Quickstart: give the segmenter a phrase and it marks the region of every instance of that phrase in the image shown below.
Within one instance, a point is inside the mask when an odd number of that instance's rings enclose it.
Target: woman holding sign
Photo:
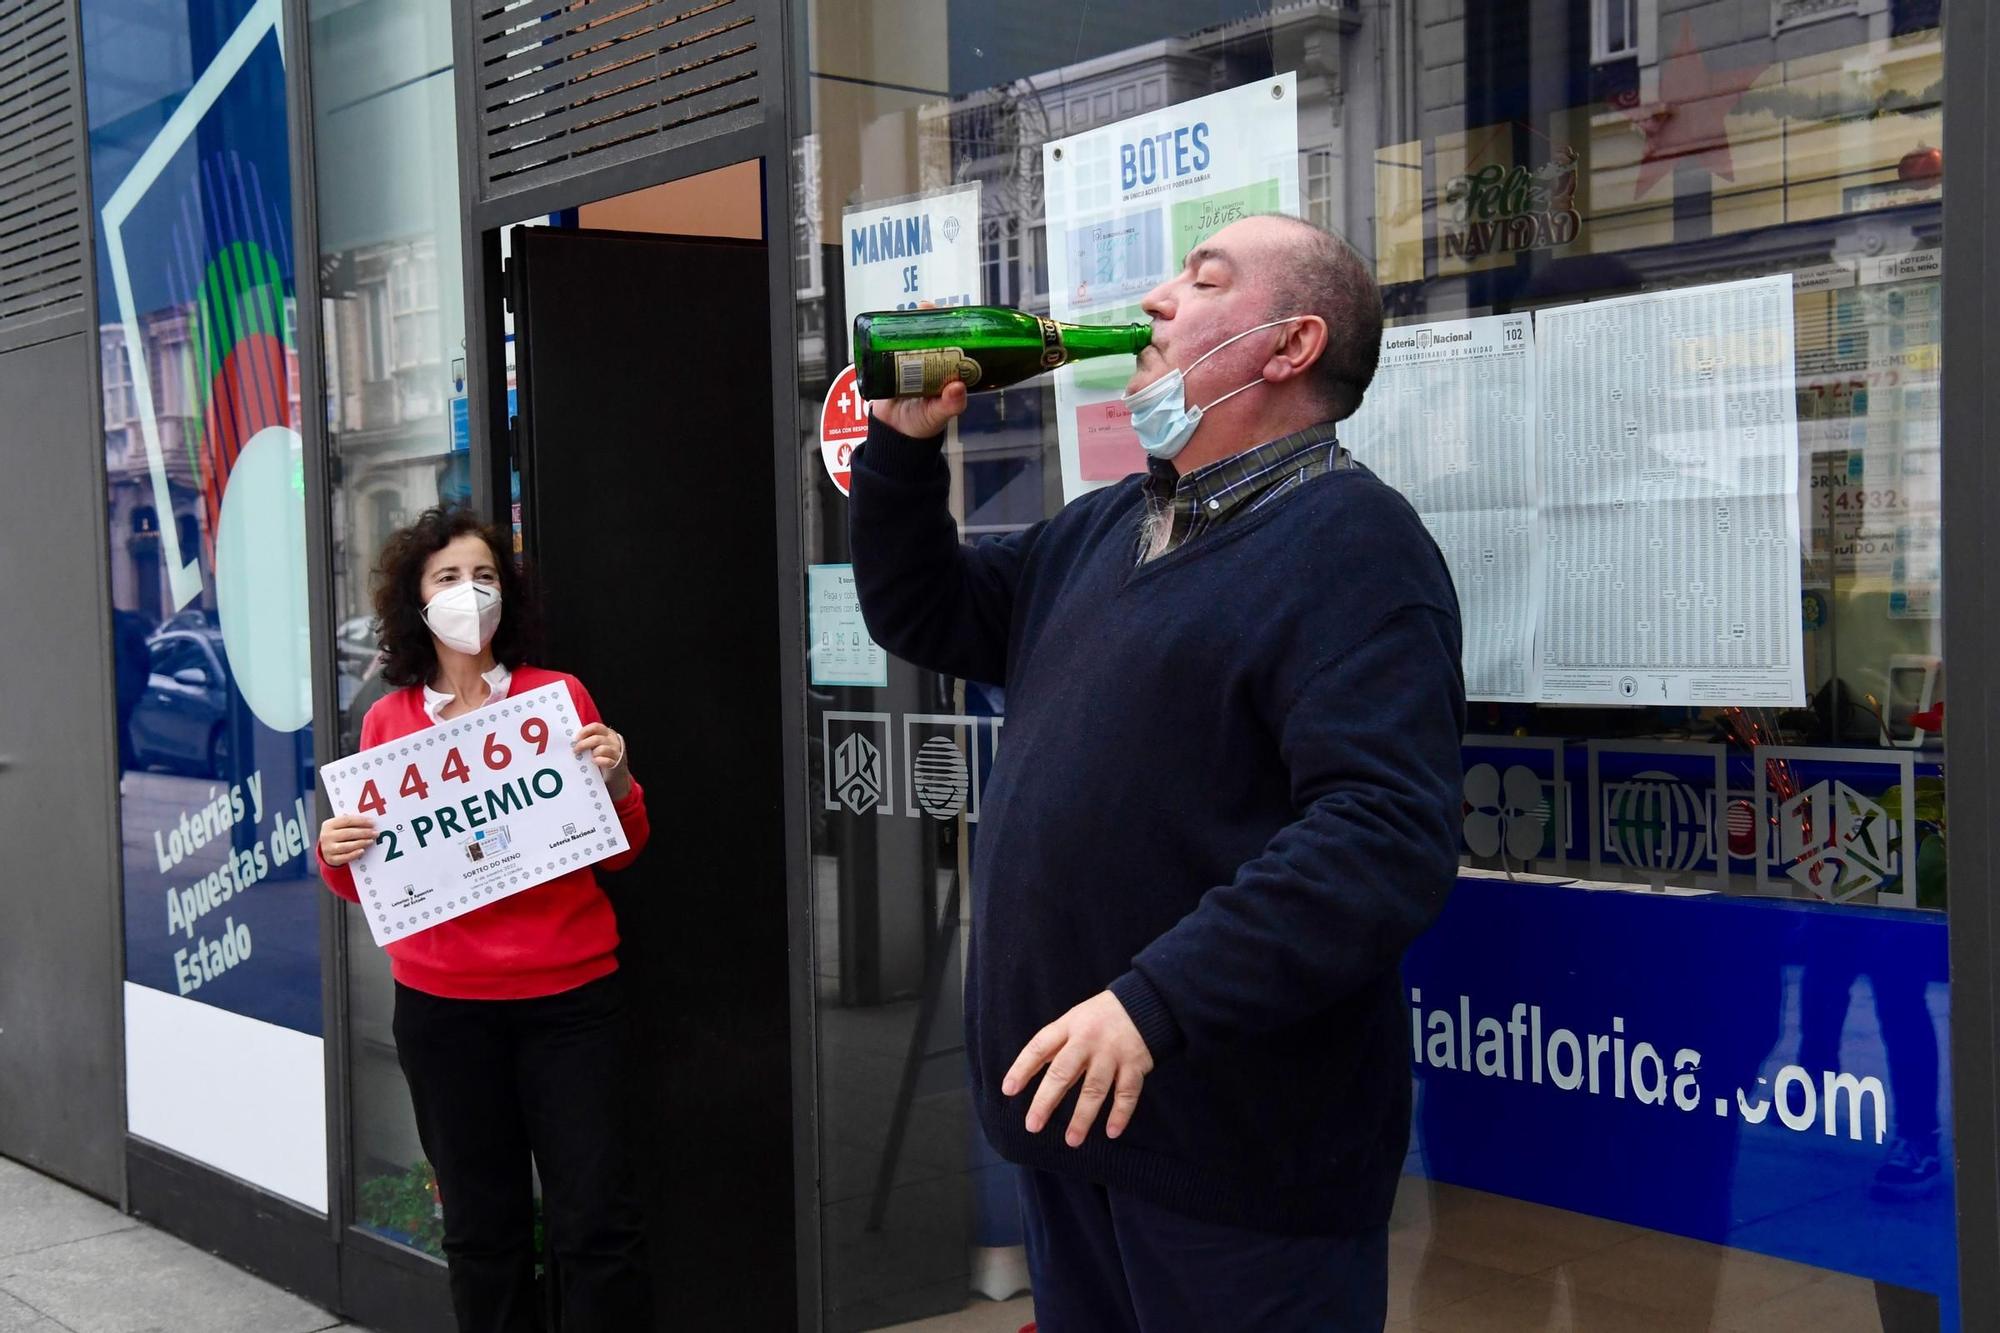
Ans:
[[[387,943],[395,981],[394,1035],[414,1105],[421,1143],[437,1175],[453,1301],[462,1333],[512,1333],[537,1327],[531,1159],[540,1176],[565,1333],[631,1333],[653,1324],[641,1215],[625,1156],[618,1094],[625,1014],[616,972],[619,937],[612,907],[589,865]],[[580,681],[525,662],[534,608],[502,533],[464,510],[431,509],[388,540],[378,566],[375,600],[386,680],[400,687],[367,710],[360,737],[363,751],[416,734],[499,701],[559,683],[566,686],[580,723],[572,746],[600,772],[629,846],[598,864],[621,869],[643,849],[650,831],[642,790],[631,774],[623,738],[605,725]],[[322,826],[318,848],[324,879],[336,894],[359,902],[352,867],[378,840],[379,794],[358,813],[337,814]],[[550,743],[546,722],[530,719],[520,741]],[[449,782],[455,758],[442,773],[405,782]]]

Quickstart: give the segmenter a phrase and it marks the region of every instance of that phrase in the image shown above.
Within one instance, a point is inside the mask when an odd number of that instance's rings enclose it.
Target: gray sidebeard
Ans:
[[[1173,512],[1170,504],[1149,498],[1140,516],[1139,531],[1140,563],[1145,563],[1163,556],[1170,548],[1173,524]]]

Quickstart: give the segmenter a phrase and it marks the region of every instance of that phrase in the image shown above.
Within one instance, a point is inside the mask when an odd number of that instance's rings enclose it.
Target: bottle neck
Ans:
[[[1063,345],[1072,356],[1096,354],[1137,354],[1151,341],[1151,325],[1142,323],[1103,326],[1065,325],[1062,334]]]

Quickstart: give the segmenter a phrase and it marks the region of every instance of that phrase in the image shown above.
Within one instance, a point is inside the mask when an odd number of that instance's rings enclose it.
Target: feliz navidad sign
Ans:
[[[1441,257],[1471,260],[1490,254],[1559,248],[1576,242],[1582,234],[1583,217],[1574,205],[1579,153],[1566,145],[1547,163],[1532,171],[1525,167],[1488,164],[1455,177],[1445,185],[1444,200],[1451,212],[1441,228]]]
[[[377,945],[388,944],[626,850],[628,843],[597,767],[570,748],[580,726],[567,687],[558,682],[321,767],[321,773],[336,813],[366,815],[375,821],[378,840],[353,866],[361,907]]]

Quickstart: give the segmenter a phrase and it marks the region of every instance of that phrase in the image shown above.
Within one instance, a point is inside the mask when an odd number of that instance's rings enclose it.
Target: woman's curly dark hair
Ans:
[[[511,535],[467,508],[442,506],[424,510],[413,523],[393,533],[384,545],[374,572],[375,627],[383,656],[380,674],[388,683],[401,687],[430,683],[438,670],[436,647],[422,615],[421,579],[427,560],[458,537],[469,534],[479,536],[494,554],[502,600],[502,617],[491,646],[496,660],[511,670],[519,667],[531,653],[539,628],[539,615],[531,583],[511,554]]]

